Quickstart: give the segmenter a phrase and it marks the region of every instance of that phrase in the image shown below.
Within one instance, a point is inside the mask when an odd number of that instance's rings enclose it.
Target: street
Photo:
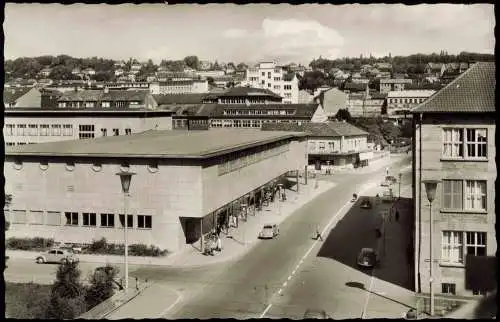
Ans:
[[[337,232],[331,233],[323,243],[326,247],[321,256],[315,256],[320,249],[321,244],[314,245],[313,235],[317,224],[322,227],[330,221],[331,217],[349,201],[353,193],[359,190],[367,181],[384,177],[384,168],[370,176],[346,173],[338,176],[325,177],[326,180],[341,180],[342,184],[317,197],[314,201],[304,206],[280,225],[281,234],[277,240],[263,241],[237,262],[222,269],[209,280],[204,281],[205,286],[200,288],[198,294],[185,299],[166,316],[166,318],[217,318],[280,317],[301,318],[307,308],[319,306],[337,318],[362,317],[368,292],[346,286],[347,282],[354,281],[364,283],[368,288],[371,276],[348,265],[354,266],[360,247],[373,245],[376,241],[373,225],[375,221],[365,220],[358,215],[349,215],[339,223],[340,229],[339,236],[334,236]],[[407,167],[410,159],[406,158],[390,168],[393,173],[397,173],[401,167]],[[330,254],[335,254],[340,248],[338,259],[329,258]],[[397,307],[397,312],[403,312],[404,308]],[[366,216],[365,210],[358,210]],[[308,252],[312,255],[304,258]],[[394,270],[403,269],[395,266]]]

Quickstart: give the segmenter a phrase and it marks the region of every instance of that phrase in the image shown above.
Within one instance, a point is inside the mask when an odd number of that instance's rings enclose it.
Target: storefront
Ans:
[[[360,152],[359,155],[359,165],[362,167],[368,166],[369,164],[369,160],[373,159],[373,152],[371,151],[367,151],[369,152]]]

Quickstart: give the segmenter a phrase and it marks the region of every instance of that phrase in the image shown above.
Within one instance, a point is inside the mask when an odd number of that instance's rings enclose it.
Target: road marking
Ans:
[[[293,270],[291,275],[293,276],[296,272],[296,269]]]
[[[366,310],[369,302],[370,295],[372,290],[374,280],[374,276],[372,271],[372,273],[368,293],[365,302],[361,317],[361,319],[364,319],[366,314]]]
[[[288,276],[287,280],[289,281],[290,280],[292,276],[290,276],[292,275]]]
[[[327,224],[321,233],[321,235],[324,235],[328,229],[333,223],[345,208],[352,203],[349,199],[333,216]],[[378,185],[378,181],[371,181],[373,182],[366,183],[362,189],[358,193],[359,196],[364,192]],[[314,248],[319,241],[318,238],[311,246],[309,249],[301,259],[296,268],[297,270],[302,263],[303,263],[305,259],[310,253]],[[271,302],[263,312],[260,316],[260,319],[264,317],[272,306]],[[282,290],[283,289],[279,289],[278,294],[281,294]],[[282,285],[286,286],[287,282]],[[290,275],[287,279],[290,280]]]
[[[164,315],[168,313],[168,311],[172,308],[181,300],[182,296],[178,291],[173,288],[169,288],[172,289],[177,295],[177,299],[166,309],[157,317],[160,318],[164,316]]]
[[[283,284],[283,287],[286,287],[287,286],[287,282],[286,280]]]

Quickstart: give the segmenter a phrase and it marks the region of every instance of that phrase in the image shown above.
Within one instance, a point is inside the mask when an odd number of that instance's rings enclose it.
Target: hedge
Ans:
[[[52,247],[54,244],[54,239],[50,239],[38,237],[30,238],[20,238],[12,237],[7,239],[6,244],[6,249],[23,250],[43,250]]]

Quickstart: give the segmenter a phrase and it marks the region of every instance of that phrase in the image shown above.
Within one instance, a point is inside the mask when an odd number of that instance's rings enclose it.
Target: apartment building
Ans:
[[[79,91],[77,90],[64,92],[62,96],[58,98],[58,108],[72,108],[76,109],[81,108],[115,108],[119,109],[136,108],[155,109],[157,105],[151,94],[148,90],[111,90],[106,87],[102,89],[83,90]]]
[[[400,91],[404,90],[406,85],[411,84],[412,84],[412,80],[410,79],[390,79],[392,78],[386,79],[383,78],[379,80],[380,84],[379,85],[379,92],[382,93],[387,93],[391,91]]]
[[[171,80],[162,81],[156,82],[152,82],[149,87],[152,94],[172,94],[195,93],[209,93],[208,81],[196,79],[176,80],[171,79]]]
[[[476,64],[412,111],[414,135],[413,150],[413,171],[414,178],[413,195],[415,214],[414,222],[415,254],[415,287],[418,292],[430,293],[430,269],[432,264],[433,292],[451,295],[481,295],[486,290],[467,286],[468,260],[474,260],[479,256],[481,261],[488,257],[494,257],[497,249],[496,231],[495,184],[497,173],[495,160],[496,154],[496,111],[495,96],[496,84],[495,63],[481,63]],[[430,209],[424,182],[427,178],[439,180],[434,200]],[[432,244],[432,262],[430,248]]]
[[[298,79],[295,73],[288,73],[283,67],[278,66],[276,62],[261,62],[256,67],[247,69],[246,78],[245,83],[251,87],[264,88],[270,90],[284,98],[282,103],[289,104],[297,104],[299,100],[299,96]]]
[[[4,112],[4,124],[3,133],[6,146],[10,146],[92,138],[106,136],[128,135],[149,130],[172,130],[172,111],[154,111],[146,109],[89,108],[84,109],[56,108],[12,108],[7,108]]]
[[[434,94],[437,91],[431,90],[404,90],[400,91],[390,91],[387,95],[387,114],[392,117],[405,117],[410,114],[411,109],[422,103]]]
[[[366,166],[371,158],[373,158],[373,151],[368,148],[367,141],[368,133],[346,122],[332,121],[334,122],[314,123],[304,123],[300,124],[294,123],[266,123],[262,125],[262,131],[284,131],[303,132],[307,133],[307,144],[308,166],[316,170],[320,170],[325,166],[335,170],[338,170],[360,166]]]
[[[13,201],[5,215],[10,224],[6,237],[37,237],[52,238],[57,242],[88,243],[105,237],[110,243],[123,244],[123,230],[125,226],[125,216],[123,212],[123,194],[117,172],[135,172],[131,180],[127,222],[129,243],[153,245],[174,253],[186,244],[194,243],[223,220],[228,221],[229,215],[240,215],[243,203],[253,208],[262,199],[263,189],[279,181],[290,171],[303,169],[306,163],[306,143],[303,133],[266,132],[249,130],[212,129],[208,131],[185,132],[181,131],[152,131],[126,136],[90,139],[86,142],[78,141],[56,142],[7,148],[5,163],[6,193],[13,195]]]

